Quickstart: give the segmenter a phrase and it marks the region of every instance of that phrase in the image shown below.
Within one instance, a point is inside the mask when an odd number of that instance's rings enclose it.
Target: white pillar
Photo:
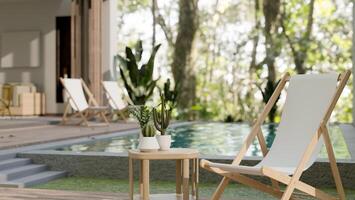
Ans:
[[[117,52],[117,21],[116,23],[117,17],[117,0],[107,0],[103,2],[102,23],[102,70],[103,80],[112,80],[116,79],[116,73],[112,70],[115,70],[114,61],[114,57]]]
[[[354,76],[355,72],[355,4],[354,0],[353,3],[353,10],[352,27],[353,32],[352,43],[352,68],[353,82],[353,86],[352,90],[353,94],[353,100],[352,111],[353,125],[355,125],[355,80]]]

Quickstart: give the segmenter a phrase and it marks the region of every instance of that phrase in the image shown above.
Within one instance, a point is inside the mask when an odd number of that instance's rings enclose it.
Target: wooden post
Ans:
[[[82,24],[82,11],[81,13],[82,5],[82,0],[72,0],[71,5],[71,73],[72,77],[80,77],[81,73],[81,55],[82,39],[81,35],[82,29],[81,22]]]
[[[78,78],[82,78],[87,82],[90,89],[93,93],[98,103],[102,103],[102,90],[101,86],[102,76],[102,10],[103,0],[72,0],[71,7],[71,25],[72,33],[71,31],[72,65],[72,77]]]
[[[102,32],[102,6],[103,0],[91,0],[91,6],[89,12],[89,60],[88,73],[90,81],[89,84],[90,89],[93,93],[96,100],[99,104],[102,102],[102,89],[101,85],[102,77]]]
[[[182,175],[182,160],[176,160],[176,194],[181,194],[182,190],[181,192],[181,188],[182,184],[181,185],[182,179],[181,181]]]
[[[131,158],[129,158],[129,199],[132,200],[133,200],[134,188],[134,177],[133,172],[134,174],[133,169],[134,171],[133,164],[133,159]]]
[[[184,159],[183,162],[183,200],[189,200],[189,159]]]
[[[192,173],[191,177],[192,181],[191,180],[192,184],[192,191],[191,193],[194,198],[196,194],[196,159],[192,159]]]
[[[195,193],[196,191],[196,195],[195,199],[198,200],[199,198],[199,187],[198,189],[199,185],[199,165],[200,167],[199,162],[199,158],[196,158],[196,175],[195,173],[196,177],[195,179],[196,183],[196,188],[194,189],[196,189]]]
[[[149,200],[149,192],[150,194],[149,187],[149,160],[144,160],[142,161],[143,165],[143,174],[142,172],[143,176],[143,200]]]
[[[139,184],[140,197],[143,197],[143,162],[142,160],[138,161],[140,162],[140,169]]]

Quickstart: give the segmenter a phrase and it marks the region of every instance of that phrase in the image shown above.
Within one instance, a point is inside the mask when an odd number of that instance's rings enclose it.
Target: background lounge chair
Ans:
[[[68,111],[70,106],[75,113],[70,116],[71,117],[80,116],[81,120],[79,124],[83,124],[89,127],[88,121],[89,117],[94,116],[99,116],[105,123],[105,125],[108,125],[108,121],[105,114],[108,110],[108,107],[98,106],[98,104],[90,91],[87,86],[82,79],[64,78],[60,78],[60,80],[63,85],[65,89],[66,94],[68,95],[68,99],[65,103],[65,108],[62,120],[62,123],[65,124],[67,120]],[[86,99],[85,92],[89,99],[89,103]]]
[[[224,177],[211,199],[219,199],[231,179],[241,183],[255,188],[268,193],[284,200],[290,199],[294,190],[297,189],[319,199],[337,199],[301,181],[300,178],[303,172],[309,168],[315,161],[322,145],[325,144],[332,172],[340,199],[345,200],[345,195],[331,143],[327,127],[327,123],[333,110],[350,75],[350,70],[339,76],[337,74],[315,75],[297,75],[289,78],[288,74],[283,77],[259,118],[254,125],[250,134],[247,138],[240,151],[232,164],[227,164],[213,163],[205,160],[201,161],[201,166],[208,170],[224,176]],[[290,79],[290,81],[281,121],[273,144],[268,152],[263,135],[260,128],[268,113],[276,101],[286,83]],[[258,138],[264,157],[262,161],[255,166],[243,166],[239,164],[256,136]],[[270,177],[273,186],[264,184],[242,174]],[[279,183],[283,183],[287,186],[284,192],[280,191]]]
[[[112,110],[111,114],[111,118],[116,114],[120,115],[122,119],[126,120],[125,119],[127,118],[125,114],[124,113],[127,109],[129,104],[128,103],[132,104],[128,98],[125,98],[125,95],[122,89],[119,87],[117,82],[115,81],[103,81],[102,84],[103,87],[105,92],[105,95]]]

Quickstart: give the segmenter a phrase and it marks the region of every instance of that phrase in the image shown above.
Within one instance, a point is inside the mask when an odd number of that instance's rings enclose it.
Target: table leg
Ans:
[[[191,177],[192,181],[191,179],[192,185],[192,196],[195,197],[196,195],[196,159],[192,159],[192,173]]]
[[[134,171],[133,173],[133,159],[131,158],[129,158],[129,199],[132,200],[133,200],[134,188],[134,181],[133,177],[134,179],[133,175]]]
[[[199,183],[199,160],[200,159],[196,158],[196,175],[195,173],[196,177],[195,179],[196,183],[196,200],[200,199],[199,198],[199,193],[198,189]]]
[[[176,194],[180,194],[182,193],[181,189],[182,183],[182,160],[176,160]]]
[[[184,159],[183,162],[183,200],[189,200],[189,159]]]
[[[143,197],[143,161],[141,160],[139,160],[140,164],[140,169],[139,184],[139,191],[140,197]]]
[[[149,189],[149,160],[143,160],[143,200],[149,200],[149,192],[150,194]]]

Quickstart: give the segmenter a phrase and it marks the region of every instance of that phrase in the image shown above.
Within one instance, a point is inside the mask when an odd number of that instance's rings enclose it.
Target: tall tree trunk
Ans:
[[[304,64],[306,61],[310,43],[312,31],[313,29],[313,17],[315,0],[310,0],[309,4],[308,5],[309,9],[307,18],[307,22],[306,29],[303,35],[299,39],[295,38],[291,38],[287,33],[286,27],[284,23],[286,17],[285,10],[282,12],[284,12],[281,16],[281,24],[283,29],[283,33],[291,49],[295,66],[295,69],[298,74],[303,74],[307,72],[307,70]]]
[[[274,83],[276,80],[276,72],[274,64],[275,64],[275,59],[278,55],[279,54],[275,43],[274,38],[278,28],[277,23],[277,19],[279,14],[280,6],[280,0],[265,0],[263,3],[263,9],[265,20],[265,25],[264,29],[265,39],[266,54],[265,63],[267,65],[268,71],[268,81]]]
[[[315,0],[311,0],[309,4],[309,11],[308,15],[306,31],[303,37],[300,41],[300,51],[298,51],[294,57],[295,63],[295,67],[298,74],[303,74],[307,71],[304,65],[305,62],[307,58],[307,53],[309,49],[310,38],[311,36],[313,24],[313,17]]]
[[[179,13],[178,32],[174,48],[174,53],[173,57],[172,70],[175,82],[178,86],[179,92],[178,104],[178,108],[183,111],[187,111],[188,116],[191,120],[192,116],[190,109],[195,103],[196,95],[196,78],[194,68],[193,57],[194,42],[196,37],[196,33],[198,28],[198,5],[197,7],[198,0],[179,0]]]
[[[152,36],[152,49],[154,49],[156,41],[156,8],[157,8],[156,4],[156,0],[152,0],[152,5],[151,9],[152,15],[152,33],[153,31]]]
[[[255,26],[253,32],[254,36],[253,37],[253,47],[251,55],[251,60],[249,68],[249,75],[251,79],[253,75],[256,71],[257,65],[256,60],[257,53],[257,49],[259,42],[259,37],[260,21],[260,4],[259,0],[255,0],[254,3],[255,3],[254,7],[255,11],[254,18],[255,22]]]
[[[278,31],[279,25],[278,20],[280,9],[280,0],[264,0],[263,5],[263,10],[265,21],[264,31],[265,39],[265,46],[266,56],[263,62],[266,64],[268,73],[267,82],[266,86],[263,92],[264,102],[268,101],[277,85],[276,80],[276,75],[277,77],[275,66],[275,61],[276,57],[280,55],[280,46],[277,42],[278,38]],[[276,104],[272,109],[269,114],[269,121],[274,122],[275,117],[277,109]]]

